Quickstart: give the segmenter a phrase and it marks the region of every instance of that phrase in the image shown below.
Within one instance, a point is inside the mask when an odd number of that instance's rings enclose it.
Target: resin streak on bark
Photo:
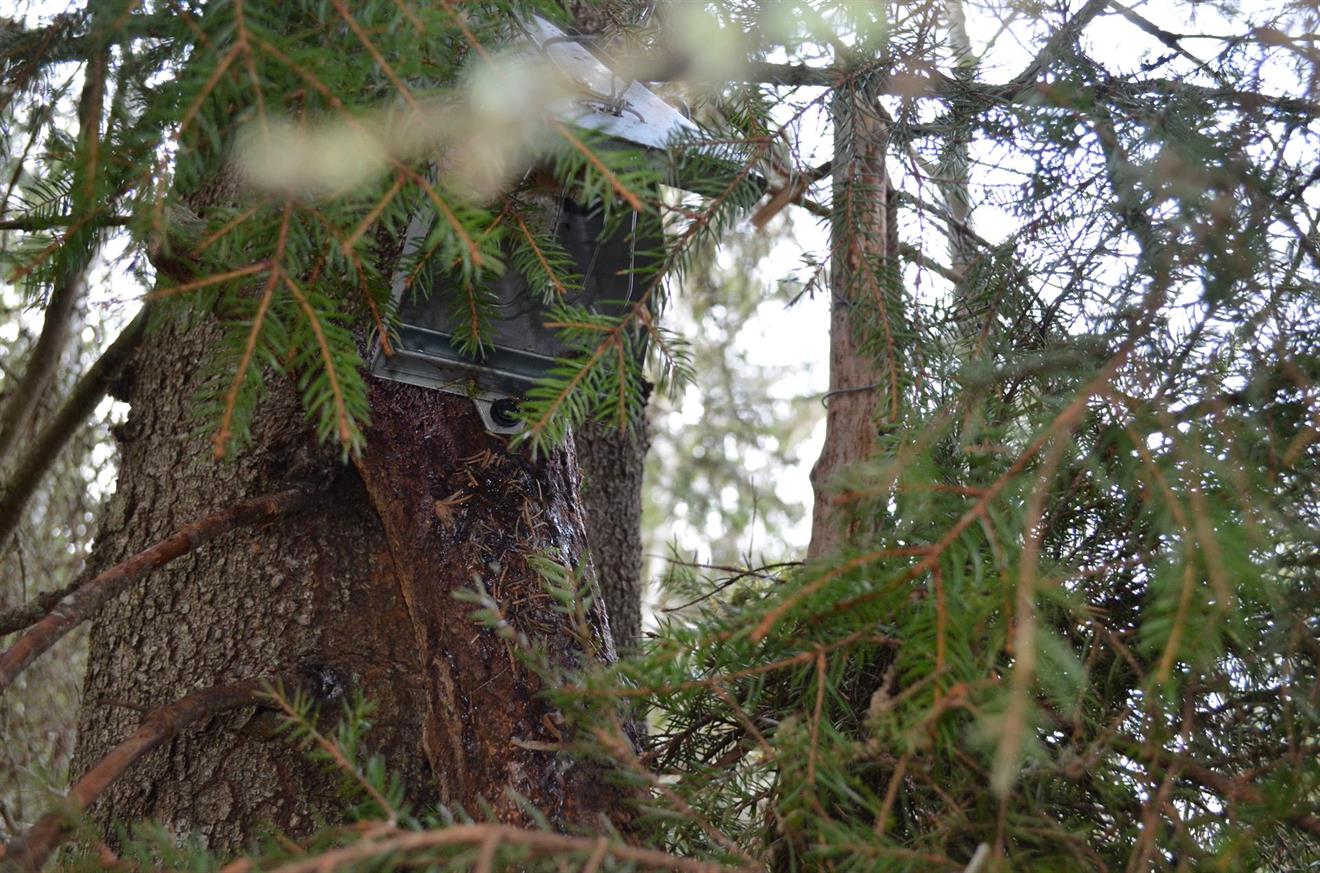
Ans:
[[[425,677],[424,748],[444,803],[478,815],[484,803],[505,823],[527,823],[516,797],[528,799],[557,826],[593,825],[601,814],[615,813],[618,800],[603,784],[601,769],[553,750],[563,739],[559,714],[541,698],[542,679],[519,659],[514,642],[472,621],[474,606],[453,596],[461,589],[486,591],[509,628],[541,651],[552,671],[575,672],[592,658],[613,659],[612,643],[599,597],[591,618],[591,640],[584,646],[569,620],[556,610],[542,580],[528,565],[527,556],[541,554],[575,568],[585,555],[585,538],[577,498],[576,468],[571,445],[534,461],[525,451],[510,451],[504,438],[487,434],[470,400],[401,384],[373,381],[370,386],[373,424],[358,467],[381,519],[410,619],[406,631],[412,635]]]

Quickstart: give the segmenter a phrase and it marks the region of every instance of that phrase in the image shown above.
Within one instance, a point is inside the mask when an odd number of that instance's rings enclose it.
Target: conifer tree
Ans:
[[[1320,858],[1316,563],[1320,178],[1315,3],[980,0],[670,4],[319,2],[96,2],[57,16],[5,25],[3,52],[6,267],[43,316],[40,336],[6,374],[0,417],[0,534],[14,533],[68,434],[106,392],[132,405],[118,438],[120,480],[79,585],[56,605],[38,599],[20,612],[0,660],[0,693],[72,627],[94,622],[70,798],[9,840],[2,863],[38,869],[81,820],[80,863],[284,869],[1061,870],[1305,870]],[[683,336],[663,327],[664,298],[742,219],[763,228],[786,208],[816,215],[830,233],[803,289],[831,301],[831,374],[810,546],[800,563],[707,578],[679,567],[664,582],[671,608],[648,640],[622,660],[614,653],[581,518],[573,437],[590,425],[637,433],[650,378],[661,392],[692,377]],[[392,277],[403,275],[456,312],[455,341],[477,355],[491,342],[491,279],[514,268],[542,293],[569,352],[523,401],[517,439],[488,434],[467,398],[371,378],[363,360],[393,325]],[[598,34],[577,35],[628,81],[643,80],[692,110],[694,131],[649,154],[614,144],[546,111],[565,97],[628,113],[613,85],[562,84],[534,54],[507,55],[532,14]],[[660,241],[633,277],[640,295],[612,312],[561,303],[575,278],[545,216],[565,192]],[[93,266],[112,240],[151,289],[145,310],[50,414],[32,406],[52,386]],[[434,221],[421,247],[403,243],[419,213]]]

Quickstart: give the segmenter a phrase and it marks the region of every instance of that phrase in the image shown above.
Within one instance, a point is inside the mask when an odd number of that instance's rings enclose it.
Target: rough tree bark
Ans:
[[[258,416],[252,447],[231,463],[213,463],[192,404],[213,327],[174,327],[149,338],[132,367],[132,413],[123,431],[120,479],[92,560],[93,568],[112,564],[205,512],[275,489],[308,484],[325,489],[314,509],[263,528],[235,532],[182,559],[109,604],[94,624],[74,771],[79,774],[135,726],[142,713],[200,687],[297,670],[325,677],[328,690],[359,689],[377,705],[371,742],[405,779],[412,799],[478,812],[484,802],[505,822],[524,822],[511,792],[529,799],[559,825],[584,824],[616,804],[594,768],[550,751],[560,739],[557,715],[538,696],[542,683],[495,633],[472,623],[472,606],[452,596],[479,578],[513,627],[543,647],[552,664],[570,672],[590,657],[612,656],[604,614],[595,615],[595,642],[584,649],[525,562],[526,554],[549,552],[572,564],[585,553],[572,446],[535,462],[486,433],[468,400],[401,385],[372,383],[373,426],[356,469],[342,465],[333,446],[316,446],[290,388],[278,385]],[[180,831],[200,831],[217,848],[235,848],[267,822],[297,833],[339,807],[333,781],[270,730],[270,715],[225,715],[152,754],[104,795],[96,809],[103,822],[155,818]]]
[[[485,432],[470,401],[424,389],[373,380],[370,392],[373,419],[365,451],[351,468],[343,465],[334,446],[317,446],[290,386],[276,383],[258,415],[251,446],[232,462],[214,464],[191,402],[200,385],[199,367],[217,331],[205,324],[188,329],[178,324],[148,338],[127,375],[133,412],[119,435],[122,454],[118,488],[101,531],[89,571],[111,565],[191,519],[254,495],[302,484],[325,489],[314,508],[280,523],[226,535],[108,604],[94,625],[73,773],[80,773],[136,726],[143,712],[207,686],[299,670],[322,678],[332,696],[357,688],[376,704],[371,741],[406,782],[410,798],[526,824],[515,797],[526,798],[560,827],[596,825],[602,813],[619,819],[623,805],[595,766],[553,751],[568,729],[540,696],[542,681],[515,656],[510,643],[472,621],[473,606],[452,596],[460,589],[484,588],[510,623],[565,673],[615,655],[603,606],[592,611],[590,640],[582,640],[555,609],[525,556],[546,553],[574,566],[587,555],[576,455],[571,444],[536,461]],[[102,796],[94,810],[103,822],[154,818],[179,831],[199,831],[219,850],[235,848],[268,823],[297,834],[340,807],[333,780],[269,730],[274,716],[246,711],[216,717],[151,754]],[[641,466],[646,441],[593,432],[585,437],[591,488],[592,545],[625,639],[634,640],[639,619]]]
[[[885,265],[896,247],[885,163],[889,129],[874,86],[874,76],[845,81],[837,88],[832,109],[834,125],[832,249],[831,272],[830,373],[824,446],[811,474],[814,498],[809,558],[817,558],[836,552],[848,542],[856,522],[847,503],[839,500],[834,488],[842,471],[870,456],[880,422],[898,417],[898,380],[891,334],[881,337],[881,354],[873,352],[874,343],[868,337],[878,319],[882,332],[891,323]]]
[[[649,429],[644,416],[636,433],[622,433],[610,426],[591,426],[581,429],[574,435],[583,482],[581,495],[589,547],[607,609],[614,643],[621,653],[635,646],[640,638],[644,562],[642,550],[641,522],[644,461],[650,442]]]
[[[273,488],[304,485],[325,489],[315,509],[261,528],[236,531],[177,561],[110,602],[93,623],[73,774],[81,774],[136,726],[143,713],[205,687],[300,668],[340,677],[368,694],[379,706],[374,740],[420,798],[431,788],[424,757],[418,753],[426,691],[407,613],[382,526],[359,479],[339,463],[333,447],[316,447],[291,389],[278,385],[255,422],[253,447],[231,463],[215,463],[193,404],[208,346],[217,340],[216,328],[173,325],[150,335],[131,363],[128,422],[116,432],[122,450],[117,490],[102,523],[90,570],[114,564],[195,518]],[[273,735],[271,716],[236,713],[217,718],[150,755],[115,784],[94,808],[103,822],[154,818],[179,832],[198,831],[218,848],[236,847],[264,822],[300,831],[335,800],[334,781],[308,765],[303,755]]]

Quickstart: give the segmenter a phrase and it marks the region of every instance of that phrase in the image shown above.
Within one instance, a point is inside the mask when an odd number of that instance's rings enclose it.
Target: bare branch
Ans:
[[[65,265],[55,282],[47,304],[43,329],[28,361],[23,375],[0,410],[0,461],[4,460],[29,424],[36,404],[58,365],[67,343],[70,321],[74,307],[83,290],[85,272],[95,249],[95,229],[86,225],[86,219],[79,219],[69,231],[64,244],[75,246],[70,263]],[[90,56],[78,105],[80,122],[73,194],[75,212],[90,217],[94,208],[99,146],[108,53],[102,51]]]
[[[745,66],[742,71],[742,77],[747,81],[791,87],[813,86],[818,87],[832,87],[844,76],[841,71],[831,67],[815,67],[804,64],[779,64],[760,62],[754,62]]]
[[[946,100],[955,97],[981,102],[987,105],[1045,100],[1057,96],[1043,76],[1107,5],[1114,5],[1122,15],[1125,8],[1106,0],[1091,0],[1051,36],[1027,65],[1009,81],[999,84],[986,84],[960,80],[932,67],[922,71],[929,76],[929,88],[914,95],[909,81],[899,91],[882,84],[878,92],[918,98]],[[1320,112],[1320,102],[1307,98],[1271,94],[1223,85],[1215,87],[1198,85],[1182,80],[1156,78],[1109,83],[1114,92],[1132,98],[1156,95],[1175,95],[1209,101],[1236,103],[1247,109],[1267,108],[1278,112],[1310,118]],[[754,62],[743,67],[740,80],[789,87],[835,87],[848,75],[839,67],[816,67],[800,64],[781,64]]]
[[[21,521],[28,501],[65,445],[96,407],[140,341],[148,318],[149,305],[141,311],[79,381],[53,418],[27,446],[26,450],[14,466],[13,476],[0,493],[0,552],[2,552]],[[0,621],[0,634],[11,631],[4,630],[4,624]]]
[[[58,228],[68,228],[80,223],[74,216],[62,215],[49,218],[28,217],[0,220],[0,231],[13,231],[36,232]],[[85,224],[96,227],[120,227],[128,225],[132,220],[132,215],[107,215],[92,219]]]
[[[1051,36],[1029,64],[1007,84],[1000,87],[1012,95],[1009,99],[1016,101],[1023,89],[1032,89],[1057,58],[1076,42],[1083,30],[1109,4],[1109,0],[1089,0],[1080,10]],[[943,76],[948,81],[955,83],[955,87],[962,84]]]
[[[71,831],[77,815],[87,808],[130,767],[148,753],[195,722],[230,709],[262,703],[269,680],[251,679],[233,685],[212,687],[196,692],[153,711],[133,734],[122,741],[88,770],[73,787],[58,808],[44,815],[24,834],[11,843],[4,858],[6,865],[31,873],[40,870],[51,853]]]
[[[275,869],[274,873],[328,873],[351,864],[395,854],[417,854],[430,850],[461,846],[482,846],[491,843],[517,845],[536,854],[577,853],[589,856],[600,851],[600,839],[593,837],[578,837],[495,824],[470,824],[417,832],[389,830],[376,839],[367,839],[343,847],[304,857]],[[605,855],[647,869],[682,871],[686,873],[721,873],[735,869],[720,864],[675,856],[664,852],[632,846],[619,842],[609,842]]]
[[[39,593],[28,601],[5,612],[0,614],[0,637],[19,631],[36,623],[46,616],[59,602],[78,588],[81,583],[76,580],[63,587]]]
[[[49,614],[25,633],[11,648],[0,656],[0,695],[6,690],[23,670],[69,631],[94,614],[102,605],[139,579],[176,558],[237,527],[258,523],[288,514],[307,505],[314,494],[310,491],[295,489],[246,501],[207,516],[99,575],[69,595]]]
[[[1149,760],[1153,766],[1176,768],[1180,777],[1214,793],[1230,803],[1238,801],[1250,804],[1267,803],[1268,799],[1252,782],[1249,775],[1229,776],[1196,763],[1187,756],[1157,748],[1152,748],[1148,742],[1142,742],[1130,737],[1121,736],[1114,739],[1114,746],[1124,754],[1139,760]],[[1301,807],[1285,814],[1281,817],[1290,824],[1320,838],[1320,818],[1310,813],[1308,809]]]

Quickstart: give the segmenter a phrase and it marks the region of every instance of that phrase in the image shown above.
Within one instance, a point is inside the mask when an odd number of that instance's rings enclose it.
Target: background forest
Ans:
[[[372,701],[280,697],[284,734],[344,786],[313,826],[226,838],[81,814],[67,805],[81,710],[108,705],[136,725],[151,708],[83,696],[88,631],[80,623],[0,692],[0,836],[20,865],[38,820],[73,840],[51,865],[227,869],[868,870],[1310,870],[1320,865],[1320,599],[1317,594],[1320,451],[1320,7],[1312,0],[937,0],[667,3],[105,2],[59,9],[13,2],[0,15],[0,651],[85,581],[115,480],[131,404],[118,399],[124,361],[186,324],[212,329],[190,418],[209,466],[262,450],[261,418],[282,383],[318,439],[351,468],[373,422],[361,339],[392,318],[387,276],[434,258],[460,275],[477,348],[491,312],[477,290],[505,258],[547,287],[569,280],[551,237],[520,223],[539,203],[521,168],[538,157],[575,193],[666,230],[644,301],[616,319],[560,306],[554,316],[577,351],[526,402],[523,449],[550,455],[589,423],[633,434],[650,421],[642,534],[646,585],[642,641],[565,671],[480,582],[462,594],[473,624],[540,677],[562,723],[535,751],[602,768],[628,812],[572,828],[526,801],[521,820],[416,799],[374,740]],[[531,13],[586,31],[593,49],[687,110],[701,132],[653,162],[531,117],[550,98],[499,53]],[[591,576],[543,553],[526,557],[588,652]],[[398,250],[403,228],[419,209],[442,215],[423,253]],[[847,456],[831,476],[807,474],[822,447]],[[646,345],[645,368],[622,350]],[[200,210],[195,191],[224,193]]]

